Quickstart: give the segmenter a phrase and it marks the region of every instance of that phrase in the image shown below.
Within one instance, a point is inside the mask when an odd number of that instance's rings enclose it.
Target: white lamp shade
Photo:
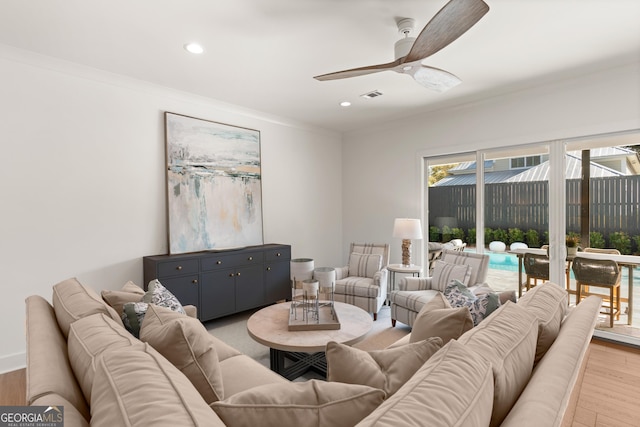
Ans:
[[[301,281],[309,279],[312,279],[313,275],[314,267],[314,260],[307,258],[299,258],[290,260],[290,279],[292,280]]]
[[[423,238],[421,223],[419,219],[397,218],[394,223],[393,237],[397,238],[415,240],[419,240]]]

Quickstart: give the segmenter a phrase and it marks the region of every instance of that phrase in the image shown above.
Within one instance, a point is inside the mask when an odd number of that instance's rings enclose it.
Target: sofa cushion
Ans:
[[[450,305],[441,292],[435,290],[427,289],[428,290],[414,291],[394,291],[389,294],[389,298],[392,304],[403,307],[415,312],[419,312],[424,309],[425,305],[429,305],[431,309],[450,308]]]
[[[208,404],[223,399],[223,382],[217,354],[210,335],[200,321],[169,309],[149,304],[140,332],[141,340],[148,343],[186,375]]]
[[[518,304],[526,309],[537,317],[539,322],[539,327],[535,361],[534,363],[538,363],[555,340],[560,330],[561,324],[566,312],[568,306],[567,301],[568,296],[567,291],[556,284],[551,282],[544,283],[529,290],[520,300]]]
[[[579,303],[565,318],[557,338],[549,349],[544,357],[536,366],[526,388],[510,411],[502,426],[507,427],[547,427],[565,425],[562,421],[567,408],[590,342],[600,309],[601,299],[596,296],[590,296]]]
[[[227,426],[314,426],[351,427],[370,413],[383,402],[385,395],[384,391],[366,386],[312,380],[305,382],[267,385],[256,387],[211,405]]]
[[[378,254],[373,254],[351,253],[349,260],[349,275],[352,276],[373,278],[376,272],[381,269],[382,260],[382,256]]]
[[[446,308],[431,310],[426,305],[419,313],[414,322],[411,333],[410,342],[418,342],[433,337],[440,337],[444,345],[453,339],[457,339],[463,334],[474,326],[472,317],[469,309],[467,306],[455,308]]]
[[[468,265],[458,265],[436,260],[434,264],[432,276],[432,284],[431,282],[432,289],[444,292],[449,283],[454,280],[457,280],[466,286],[469,282],[471,271],[471,267]]]
[[[288,380],[248,356],[243,354],[225,358],[225,359],[220,358],[220,364],[224,390],[224,397],[228,398],[234,395],[256,387],[268,384],[290,384]]]
[[[123,312],[123,305],[128,302],[140,302],[145,294],[144,290],[129,280],[120,290],[102,290],[101,293],[102,299],[113,308],[121,316]]]
[[[211,409],[186,377],[174,366],[148,344],[144,344],[141,349],[130,348],[124,351],[105,351],[96,361],[95,379],[92,390],[91,413],[91,427],[138,426],[171,427],[180,426],[224,426],[224,424]]]
[[[380,294],[380,287],[374,283],[374,279],[365,277],[351,277],[351,276],[344,279],[337,280],[335,284],[335,294],[349,295],[370,298],[377,298]]]
[[[57,323],[53,307],[43,298],[37,294],[26,298],[26,344],[27,354],[26,387],[26,403],[31,405],[42,396],[56,394],[64,398],[88,420],[90,416],[90,412],[82,391],[75,377],[67,356],[67,343]]]
[[[469,308],[474,326],[476,326],[497,309],[500,305],[500,300],[498,295],[494,293],[488,293],[475,296],[464,284],[459,281],[454,279],[445,288],[444,294],[452,307],[460,307],[465,306]]]
[[[491,416],[493,396],[493,376],[491,364],[470,349],[452,340],[424,364],[400,390],[359,423],[358,427],[440,426],[476,427],[488,425]]]
[[[439,337],[425,340],[390,349],[370,351],[365,351],[332,341],[328,343],[326,348],[327,376],[328,381],[365,385],[384,390],[388,397],[394,394],[430,357],[442,347],[442,341]]]
[[[58,324],[65,337],[68,337],[69,325],[78,319],[98,313],[103,313],[109,316],[118,322],[121,322],[120,318],[114,309],[108,305],[91,289],[79,283],[76,278],[70,278],[53,286],[53,293],[52,300]]]
[[[108,316],[101,313],[80,319],[70,325],[68,341],[68,357],[76,378],[87,401],[91,402],[91,391],[95,373],[95,360],[104,350],[127,347],[142,347],[142,343],[136,339],[121,326]]]
[[[470,330],[457,340],[492,364],[494,375],[494,401],[490,426],[498,426],[509,411],[528,382],[533,367],[538,331],[538,321],[535,316],[519,305],[509,301],[478,326]]]

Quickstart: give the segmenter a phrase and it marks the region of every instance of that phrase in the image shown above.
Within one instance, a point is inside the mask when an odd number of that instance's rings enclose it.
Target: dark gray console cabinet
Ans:
[[[291,249],[290,245],[268,244],[234,250],[210,251],[177,255],[167,255],[145,256],[143,260],[145,291],[150,280],[157,279],[185,305],[193,305],[197,307],[198,317],[201,321],[205,321],[269,304],[285,299],[290,298],[290,269]]]

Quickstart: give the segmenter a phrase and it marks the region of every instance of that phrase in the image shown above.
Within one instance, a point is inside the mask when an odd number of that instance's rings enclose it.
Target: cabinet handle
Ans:
[[[184,268],[180,265],[175,268],[180,271],[181,270]]]
[[[198,282],[198,280],[197,279],[193,279],[192,282],[193,284],[197,284]]]
[[[277,253],[277,257],[280,257],[281,255],[281,253]]]
[[[223,262],[219,260],[217,261],[216,262],[217,265],[221,265],[222,263]]]
[[[253,259],[252,255],[251,257],[250,255],[248,258],[249,261],[252,261]]]
[[[234,277],[234,273],[230,273],[229,276],[230,277]]]
[[[271,267],[267,267],[266,271],[267,269],[267,271],[271,271]]]
[[[242,274],[239,272],[235,274],[237,275],[235,276],[239,276]]]

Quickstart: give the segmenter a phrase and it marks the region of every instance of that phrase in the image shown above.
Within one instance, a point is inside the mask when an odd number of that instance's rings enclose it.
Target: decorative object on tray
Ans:
[[[291,297],[292,302],[291,305],[291,313],[297,320],[297,307],[302,301],[304,296],[303,293],[303,280],[313,279],[314,264],[314,260],[309,258],[297,258],[290,261]]]
[[[324,302],[320,300],[317,309],[317,320],[313,318],[302,319],[302,316],[294,317],[294,314],[290,309],[289,314],[288,331],[302,331],[325,330],[336,330],[341,329],[341,327],[337,312],[330,305],[322,303]]]
[[[328,306],[333,317],[335,318],[335,298],[334,300],[335,289],[336,273],[335,268],[329,267],[319,267],[314,270],[314,278],[318,280],[319,284],[319,292],[321,297],[324,297],[325,301],[320,303],[321,306]]]
[[[167,112],[165,118],[167,173],[167,186],[169,229],[169,252],[173,254],[215,249],[225,249],[263,244],[261,189],[260,133],[256,130],[247,129]]]

